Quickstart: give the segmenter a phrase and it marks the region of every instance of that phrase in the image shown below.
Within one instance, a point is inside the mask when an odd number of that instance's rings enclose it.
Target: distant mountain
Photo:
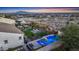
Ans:
[[[2,13],[5,14],[30,14],[34,15],[45,14],[53,14],[51,13],[39,13],[31,12],[21,11],[17,11],[19,12],[15,12],[7,13]]]
[[[31,12],[19,11],[14,14],[33,14]]]
[[[14,14],[52,14],[50,13],[41,13],[29,12],[23,11],[19,11]]]
[[[3,14],[35,14],[31,12],[19,11],[17,12],[13,12],[7,13],[9,12],[5,13],[0,13]]]

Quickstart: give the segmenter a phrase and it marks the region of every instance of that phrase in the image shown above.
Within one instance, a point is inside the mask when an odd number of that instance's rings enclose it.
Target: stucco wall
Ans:
[[[24,44],[23,35],[24,34],[11,33],[0,32],[0,49],[7,50],[9,48],[14,48],[18,46],[20,46]],[[4,40],[8,40],[8,43],[6,45],[4,41]],[[23,38],[19,39],[20,35],[22,37]],[[2,47],[2,48],[1,49],[1,47]]]

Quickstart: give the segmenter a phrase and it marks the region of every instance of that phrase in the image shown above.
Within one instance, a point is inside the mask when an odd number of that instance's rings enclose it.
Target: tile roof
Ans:
[[[22,32],[17,28],[13,25],[5,23],[0,23],[0,32],[4,32],[13,33],[17,33],[21,34]]]

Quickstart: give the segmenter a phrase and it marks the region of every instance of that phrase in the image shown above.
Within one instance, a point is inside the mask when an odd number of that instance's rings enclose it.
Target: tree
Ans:
[[[71,24],[73,25],[69,25],[64,28],[61,29],[63,33],[63,37],[61,39],[62,43],[63,41],[64,49],[68,50],[79,49],[79,26],[77,25]]]

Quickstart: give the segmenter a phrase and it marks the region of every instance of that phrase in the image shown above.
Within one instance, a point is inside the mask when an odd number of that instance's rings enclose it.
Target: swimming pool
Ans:
[[[55,42],[59,40],[59,36],[57,35],[49,35],[45,36],[36,42],[42,46],[46,46],[47,45]]]

